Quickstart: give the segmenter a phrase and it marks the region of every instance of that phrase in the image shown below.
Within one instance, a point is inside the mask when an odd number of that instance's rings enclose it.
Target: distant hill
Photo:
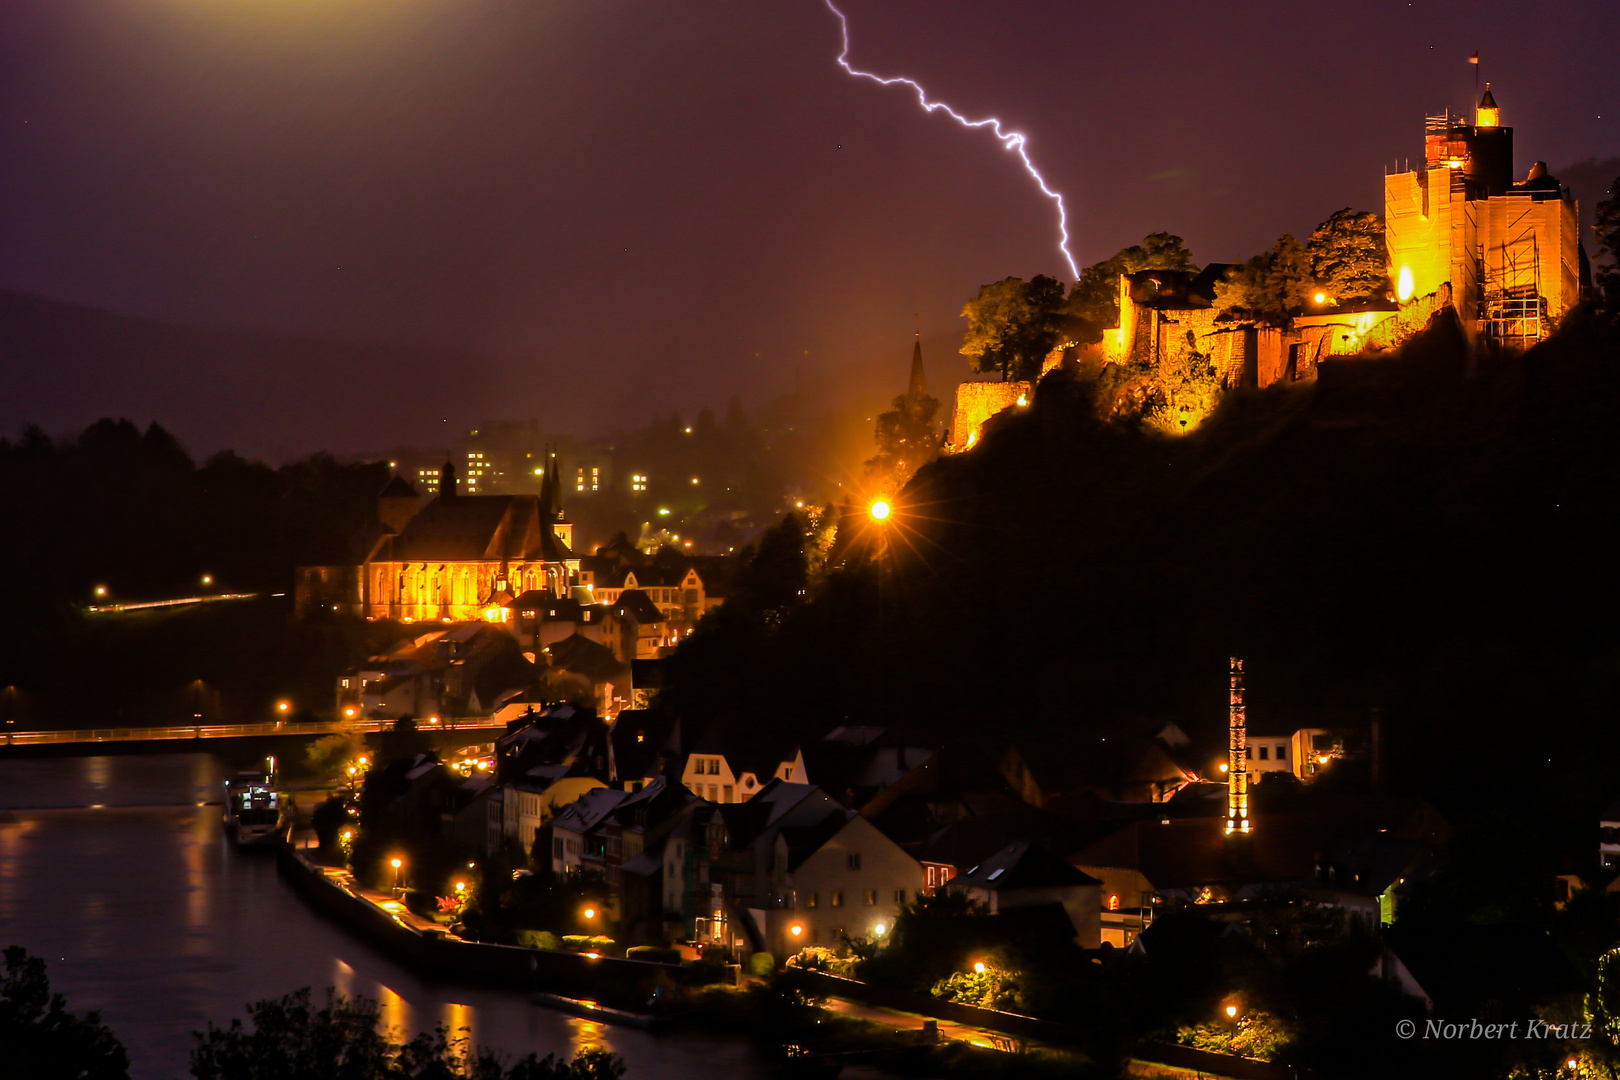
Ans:
[[[1589,228],[1594,220],[1594,210],[1597,204],[1611,197],[1610,187],[1620,175],[1620,156],[1601,160],[1595,158],[1567,165],[1552,172],[1563,185],[1570,188],[1579,205],[1582,240],[1591,255],[1592,243]]]
[[[443,418],[456,428],[480,412],[494,371],[506,365],[482,358],[389,346],[182,326],[9,291],[0,291],[0,435],[14,437],[23,425],[36,424],[51,434],[79,429],[104,416],[127,416],[141,423],[156,420],[175,433],[195,456],[230,447],[247,456],[276,458],[324,447],[340,453],[438,439]]]

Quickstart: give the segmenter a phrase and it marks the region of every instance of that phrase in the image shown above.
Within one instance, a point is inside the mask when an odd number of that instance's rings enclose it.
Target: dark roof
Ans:
[[[378,495],[378,499],[407,498],[419,498],[419,493],[404,477],[396,473]]]
[[[615,614],[632,620],[641,625],[647,625],[664,621],[662,613],[646,594],[638,589],[626,589],[612,608]]]
[[[666,761],[673,762],[679,754],[679,726],[671,717],[663,712],[648,710],[622,710],[610,726],[609,738],[611,742],[616,780],[640,779],[652,774]]]
[[[789,870],[795,870],[807,859],[818,851],[835,836],[856,816],[852,811],[832,809],[819,821],[812,824],[786,827],[780,831],[789,851]]]
[[[1498,108],[1496,101],[1488,84],[1479,103],[1479,108]]]
[[[428,503],[393,541],[387,558],[399,561],[466,561],[515,557],[527,558],[538,555],[540,544],[538,500],[531,496],[441,496]]]
[[[617,686],[628,686],[628,668],[618,660],[613,650],[576,632],[548,647],[546,653],[552,667],[586,677],[596,684],[611,683]]]
[[[1201,309],[1212,306],[1215,295],[1215,286],[1233,264],[1211,263],[1198,271],[1162,269],[1148,269],[1127,276],[1130,296],[1137,304],[1167,310]]]
[[[1027,841],[1019,841],[1001,849],[969,872],[952,879],[952,886],[993,890],[1008,890],[1093,885],[1100,883],[1094,878],[1042,848]]]
[[[1579,988],[1582,981],[1545,931],[1535,926],[1517,924],[1434,926],[1398,923],[1386,931],[1386,942],[1442,1013],[1456,1013],[1492,1002],[1522,1008]]]

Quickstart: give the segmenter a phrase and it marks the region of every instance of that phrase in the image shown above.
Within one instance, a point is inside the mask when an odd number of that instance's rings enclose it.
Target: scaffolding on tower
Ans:
[[[1226,835],[1251,834],[1248,786],[1248,755],[1243,678],[1243,660],[1233,656],[1230,661],[1228,796],[1228,815],[1225,828]]]

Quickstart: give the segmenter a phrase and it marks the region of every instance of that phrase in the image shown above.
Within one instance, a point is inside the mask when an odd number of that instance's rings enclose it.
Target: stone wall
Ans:
[[[1027,403],[1033,396],[1033,384],[1026,381],[1000,382],[970,382],[962,382],[957,387],[953,412],[945,452],[950,453],[962,452],[976,443],[986,420],[1007,408],[1017,408],[1020,398]]]

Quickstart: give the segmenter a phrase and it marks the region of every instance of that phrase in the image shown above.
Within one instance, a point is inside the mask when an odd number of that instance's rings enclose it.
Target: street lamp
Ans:
[[[890,503],[883,499],[878,499],[872,503],[869,509],[870,514],[873,519],[880,522],[887,520],[890,516],[892,512],[892,507]]]
[[[284,714],[290,711],[291,705],[290,701],[283,699],[277,702],[276,706],[277,712]]]
[[[594,919],[597,913],[594,908],[587,907],[583,912],[584,916],[587,920]]]
[[[390,864],[394,870],[394,890],[397,894],[400,888],[400,874],[402,866],[402,860],[397,857],[390,860]]]
[[[211,574],[204,574],[201,579],[201,584],[206,587],[212,585],[214,580]]]

